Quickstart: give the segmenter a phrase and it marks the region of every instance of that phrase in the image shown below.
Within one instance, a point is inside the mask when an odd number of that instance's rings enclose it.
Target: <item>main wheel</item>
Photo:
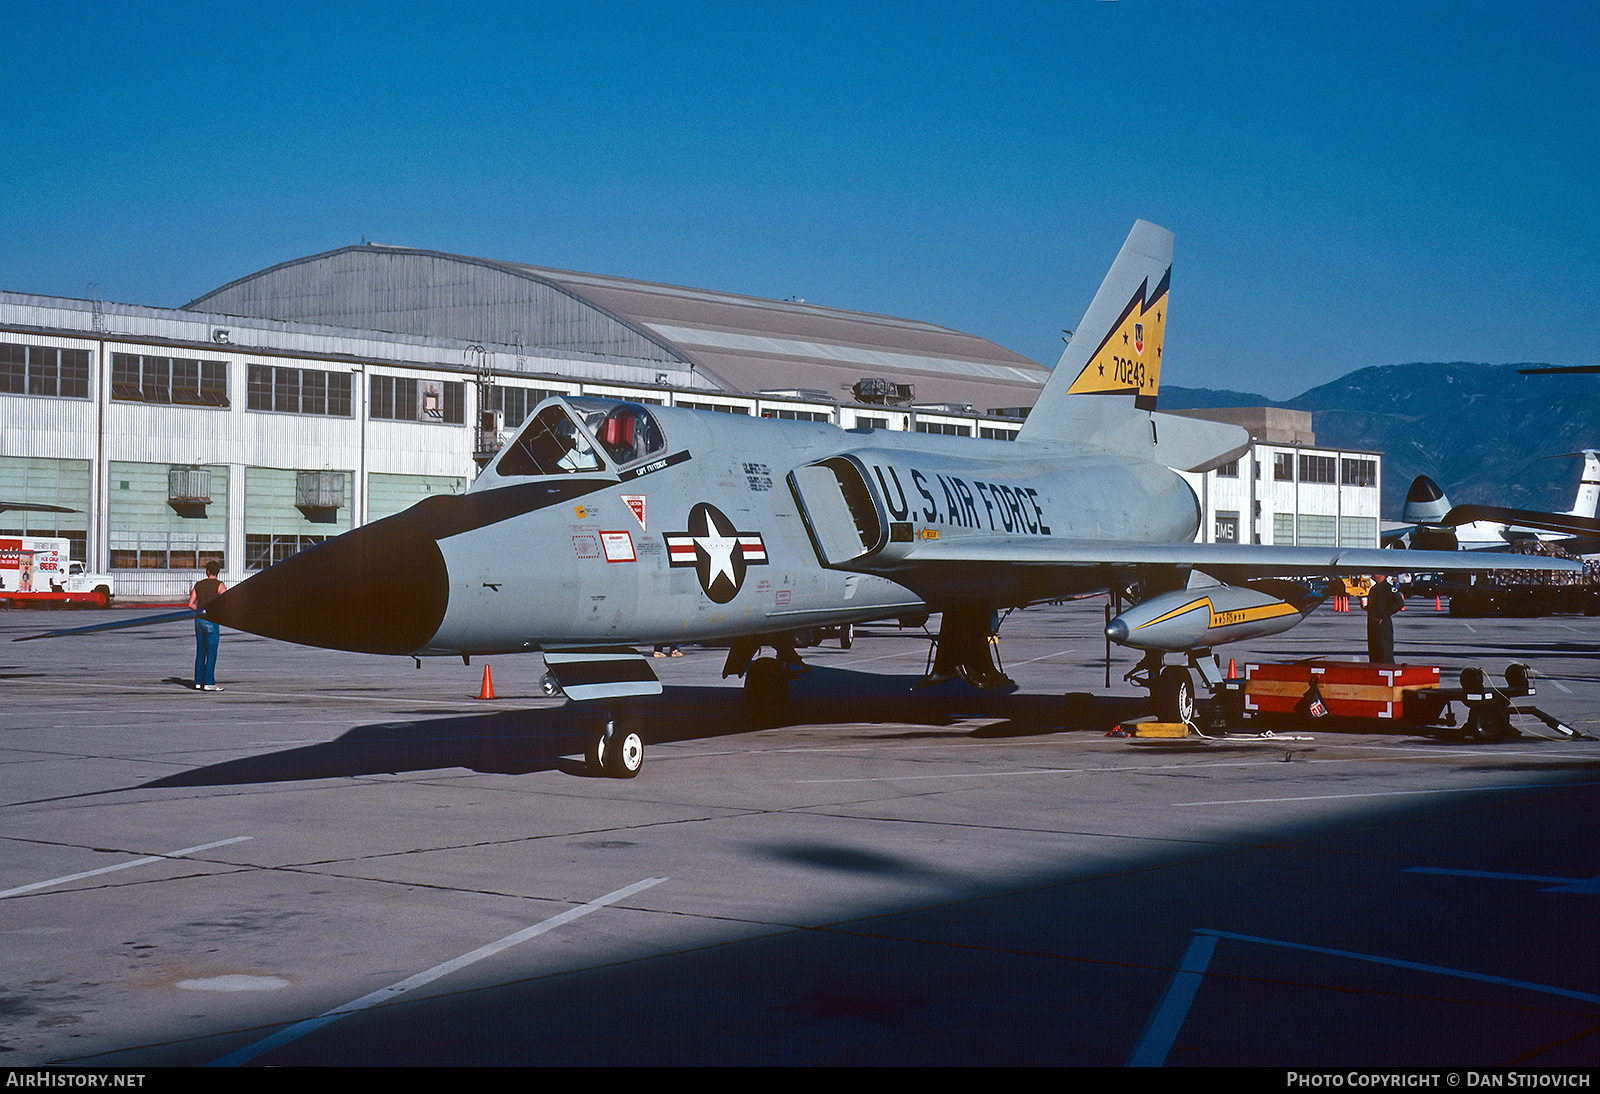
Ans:
[[[615,778],[633,778],[642,767],[643,757],[643,746],[641,736],[636,732],[619,730],[614,733],[606,750],[605,761],[606,773]]]
[[[745,674],[744,705],[747,718],[756,725],[764,727],[776,725],[782,720],[787,707],[788,675],[786,668],[776,658],[765,657],[752,660]]]
[[[1195,711],[1195,696],[1192,678],[1187,669],[1176,666],[1170,666],[1162,670],[1153,689],[1152,698],[1158,720],[1165,723],[1193,723]]]

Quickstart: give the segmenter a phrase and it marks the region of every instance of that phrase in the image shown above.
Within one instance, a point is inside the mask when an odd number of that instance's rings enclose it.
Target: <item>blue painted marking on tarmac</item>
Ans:
[[[1405,872],[1409,872],[1503,880],[1548,883],[1553,887],[1538,890],[1542,892],[1558,892],[1600,895],[1600,875],[1586,879],[1582,879],[1461,869],[1455,869],[1418,866],[1407,868]]]
[[[1600,994],[1579,991],[1510,978],[1368,954],[1364,954],[1305,944],[1201,928],[1197,932],[1221,938],[1316,953],[1451,977],[1511,987],[1593,1003],[1600,1004]]]

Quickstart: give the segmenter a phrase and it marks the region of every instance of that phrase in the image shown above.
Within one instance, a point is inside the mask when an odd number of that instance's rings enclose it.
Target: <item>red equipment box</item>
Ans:
[[[1244,664],[1244,712],[1294,714],[1314,681],[1330,716],[1403,720],[1408,693],[1441,687],[1438,667],[1367,663],[1307,661],[1292,663]]]

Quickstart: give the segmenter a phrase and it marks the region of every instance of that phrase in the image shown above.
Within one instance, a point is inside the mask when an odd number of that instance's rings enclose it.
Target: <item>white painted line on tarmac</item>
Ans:
[[[833,663],[849,666],[870,663],[885,660],[926,660],[925,651],[914,650],[870,657],[854,657],[847,659],[835,659]]]
[[[24,885],[0,892],[0,899],[65,883],[148,864],[182,857],[205,850],[249,840],[254,837],[240,836],[195,846],[159,855],[149,856],[127,862]]]
[[[1484,791],[1494,791],[1541,790],[1600,785],[1594,782],[1574,782],[1570,783],[1541,783],[1454,787],[1341,794],[1336,794],[1173,803],[1173,807],[1275,803],[1434,794],[1470,793]]]
[[[794,780],[796,785],[815,785],[839,783],[868,783],[1011,777],[1046,775],[1112,774],[1167,771],[1175,769],[1190,770],[1278,765],[1283,762],[1278,759],[1268,760],[1234,761],[1211,763],[1147,764],[1068,768],[1044,767],[981,772],[955,772],[943,774],[907,775]]]
[[[1551,684],[1565,694],[1573,694],[1571,690],[1559,681],[1545,676],[1544,679],[1548,679]]]
[[[1218,941],[1215,935],[1196,933],[1128,1061],[1130,1067],[1162,1067],[1173,1043],[1186,1017]]]
[[[449,974],[667,880],[667,878],[648,878],[566,911],[463,955],[294,1025],[216,1060],[206,1066],[223,1067],[239,1066],[265,1053],[292,1042],[347,1015],[367,1009],[429,984]]]
[[[1074,648],[1055,652],[1023,661],[1015,662],[1011,662],[1011,667],[1015,668],[1056,657],[1066,656],[1075,652]]]

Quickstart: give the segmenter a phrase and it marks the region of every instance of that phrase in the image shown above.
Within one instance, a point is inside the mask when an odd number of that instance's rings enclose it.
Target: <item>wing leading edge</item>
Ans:
[[[926,597],[1013,604],[1106,587],[1109,575],[1153,567],[1196,569],[1230,583],[1266,577],[1345,576],[1376,573],[1533,571],[1547,573],[1583,573],[1581,562],[1540,556],[1485,555],[1481,553],[1357,548],[1184,543],[1175,544],[1025,539],[1006,536],[917,541],[903,550],[856,560],[848,568],[889,578]]]

